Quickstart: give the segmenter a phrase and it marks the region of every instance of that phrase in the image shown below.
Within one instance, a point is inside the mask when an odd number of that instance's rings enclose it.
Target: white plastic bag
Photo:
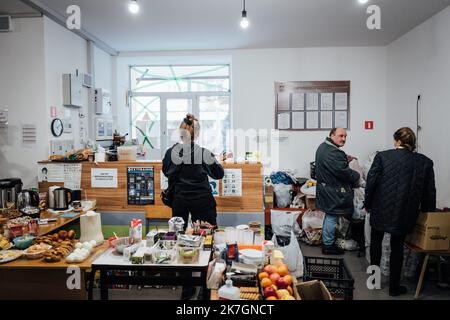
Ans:
[[[364,203],[365,191],[363,188],[355,188],[354,191],[354,198],[353,202],[354,206],[354,212],[352,216],[353,220],[362,220],[366,217],[367,213],[367,211],[362,207],[364,207]]]
[[[322,229],[325,216],[323,212],[316,210],[315,211],[311,210],[307,210],[304,214],[302,218],[302,223],[303,229],[308,229],[306,228],[313,229]]]
[[[322,231],[323,223],[325,216],[323,212],[316,210],[317,211],[307,210],[304,214],[302,218],[302,227],[307,239],[302,238],[305,242],[311,245],[317,245],[321,244],[322,240]]]
[[[303,277],[303,256],[298,242],[294,232],[291,232],[290,240],[289,244],[283,247],[279,246],[276,237],[277,237],[274,233],[272,240],[275,246],[274,248],[282,252],[284,256],[284,261],[288,267],[290,273],[296,277]]]
[[[280,183],[274,185],[274,190],[276,198],[276,202],[277,206],[281,208],[285,208],[289,206],[291,202],[291,197],[290,192],[292,189],[292,185],[288,185]]]
[[[293,211],[277,210],[271,209],[271,225],[273,233],[279,236],[289,237],[292,230],[296,236],[300,236],[301,232],[301,229],[297,221],[298,218],[301,212],[299,211]]]

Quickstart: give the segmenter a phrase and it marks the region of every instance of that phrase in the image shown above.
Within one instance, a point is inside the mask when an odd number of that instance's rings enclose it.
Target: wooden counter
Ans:
[[[83,214],[84,213],[79,213],[76,217],[70,218],[62,218],[57,215],[53,214],[49,212],[45,211],[45,212],[41,213],[41,219],[54,218],[58,219],[56,220],[58,221],[50,222],[45,225],[39,225],[39,227],[38,236],[42,236],[51,233],[56,230],[70,223],[79,219],[81,214]]]
[[[106,240],[101,246],[97,247],[88,259],[81,263],[71,265],[80,267],[80,289],[69,290],[67,286],[67,282],[69,278],[73,273],[67,273],[67,269],[70,265],[63,261],[55,263],[49,263],[45,262],[40,259],[34,260],[28,260],[25,256],[18,259],[4,264],[0,264],[0,300],[15,299],[50,299],[54,300],[67,299],[87,299],[87,291],[85,285],[87,276],[86,271],[91,268],[92,262],[95,259],[108,248],[109,244]]]
[[[123,161],[98,163],[90,162],[82,162],[81,186],[83,199],[87,196],[88,199],[95,199],[98,211],[102,212],[145,212],[148,217],[155,218],[171,218],[171,209],[165,206],[160,199],[161,188],[160,183],[160,178],[162,167],[162,162],[146,161],[135,161],[133,162]],[[245,213],[263,213],[263,188],[262,165],[259,163],[223,163],[224,169],[242,169],[242,197],[227,197],[219,196],[215,197],[217,204],[217,211],[222,212]],[[128,205],[127,196],[127,166],[154,166],[154,172],[155,205]],[[91,183],[91,168],[117,168],[118,188],[92,188]],[[55,185],[63,186],[63,183],[43,182],[39,182],[39,188],[40,192],[48,192],[49,187]],[[219,191],[222,192],[222,183],[220,183]]]

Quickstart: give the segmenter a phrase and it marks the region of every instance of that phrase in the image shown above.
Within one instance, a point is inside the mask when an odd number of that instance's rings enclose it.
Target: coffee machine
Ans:
[[[108,161],[117,161],[118,159],[118,155],[117,148],[124,145],[126,141],[126,136],[128,136],[128,133],[123,136],[120,135],[116,130],[113,135],[113,143],[106,152],[108,156]]]
[[[7,206],[12,204],[15,205],[17,200],[17,195],[21,192],[22,188],[22,183],[21,179],[17,178],[10,178],[6,179],[0,179],[0,209],[5,209],[9,207]]]

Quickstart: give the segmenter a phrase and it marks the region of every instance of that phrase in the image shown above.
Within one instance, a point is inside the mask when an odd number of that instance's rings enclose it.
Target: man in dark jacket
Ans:
[[[316,203],[317,208],[324,212],[325,216],[322,233],[323,245],[322,250],[323,254],[331,255],[342,254],[345,252],[335,245],[335,233],[336,225],[340,216],[345,215],[352,215],[354,210],[353,201],[354,194],[353,189],[358,182],[360,177],[359,173],[349,168],[349,162],[353,157],[347,155],[340,148],[345,145],[347,134],[345,129],[341,128],[332,129],[328,138],[321,144],[317,150],[315,159],[317,180]]]
[[[370,252],[372,265],[380,265],[384,233],[389,233],[391,237],[390,242],[391,247],[390,262],[390,283],[389,294],[395,296],[405,293],[407,287],[400,286],[401,270],[403,262],[403,253],[404,241],[407,234],[413,231],[420,211],[424,212],[435,211],[436,205],[436,194],[433,163],[430,159],[423,155],[415,152],[416,140],[414,132],[409,128],[401,128],[394,133],[395,149],[384,151],[377,154],[368,174],[365,195],[365,208],[370,213],[371,235],[371,247]]]

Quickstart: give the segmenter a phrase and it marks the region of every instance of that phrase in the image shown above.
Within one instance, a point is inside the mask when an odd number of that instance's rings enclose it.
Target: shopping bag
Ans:
[[[295,235],[293,231],[291,231],[290,240],[289,244],[281,247],[278,243],[276,234],[273,235],[272,241],[274,244],[274,249],[278,250],[282,252],[284,256],[284,261],[288,268],[290,273],[296,277],[303,277],[303,256],[299,244]]]
[[[301,212],[299,211],[293,211],[279,210],[271,209],[271,224],[273,233],[279,236],[290,237],[292,230],[296,236],[300,236],[301,232],[301,229],[297,221],[298,218]]]

